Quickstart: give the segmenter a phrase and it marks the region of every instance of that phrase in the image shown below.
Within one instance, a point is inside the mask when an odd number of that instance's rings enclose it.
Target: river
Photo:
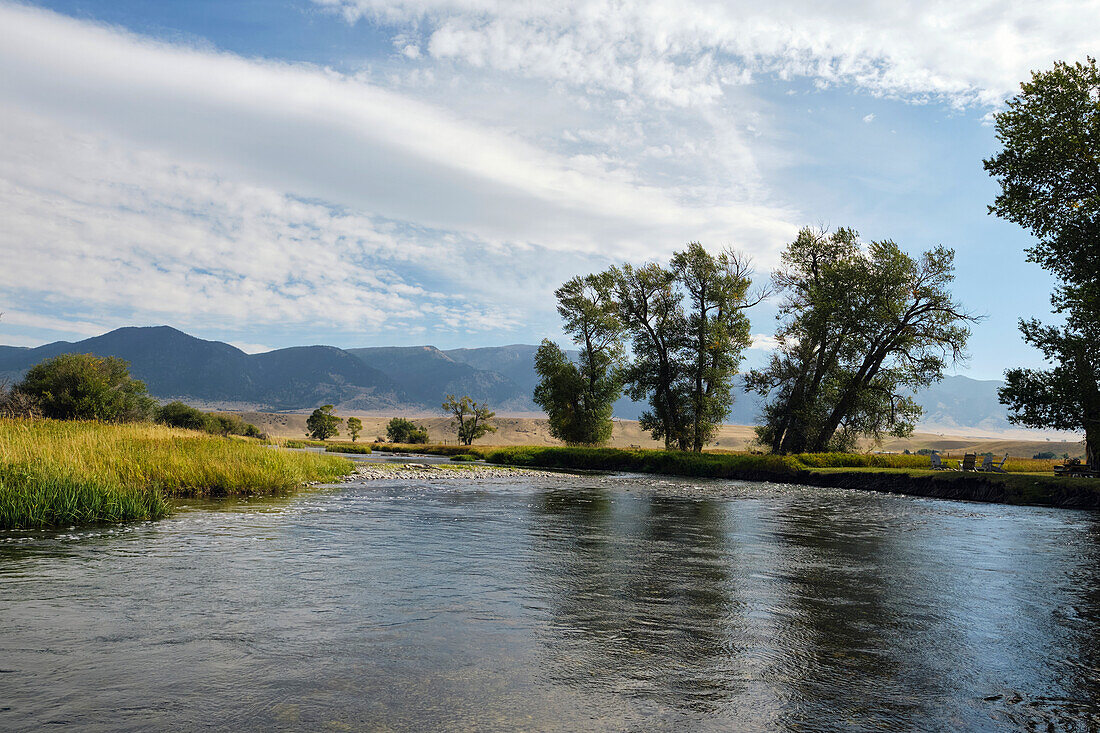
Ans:
[[[35,730],[63,724],[84,730],[434,730],[912,730],[1095,729],[1100,723],[1100,515],[1091,512],[950,502],[806,487],[613,475],[419,483],[377,481],[302,492],[292,497],[181,503],[175,515],[160,522],[57,532],[0,532],[0,730]]]

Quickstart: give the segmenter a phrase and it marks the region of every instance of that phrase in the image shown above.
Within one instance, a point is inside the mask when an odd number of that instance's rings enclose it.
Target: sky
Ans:
[[[0,342],[23,347],[88,337],[125,325],[169,325],[251,351],[318,343],[344,347],[429,344],[444,348],[562,340],[552,291],[568,278],[624,262],[663,261],[690,241],[748,253],[762,282],[801,226],[854,227],[866,241],[891,239],[913,255],[940,243],[956,250],[956,297],[986,319],[972,330],[971,357],[955,373],[996,380],[1007,367],[1042,363],[1017,335],[1017,319],[1049,314],[1050,277],[1026,260],[1027,232],[987,214],[997,188],[981,165],[998,148],[991,117],[1031,71],[1086,57],[1100,35],[1100,2],[940,2],[621,0],[422,0],[57,0],[33,3],[0,2]],[[755,360],[767,353],[775,327],[775,303],[752,310]]]

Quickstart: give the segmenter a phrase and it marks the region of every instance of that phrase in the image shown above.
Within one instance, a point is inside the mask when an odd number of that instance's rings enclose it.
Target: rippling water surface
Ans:
[[[942,502],[875,494],[733,482],[702,482],[611,476],[443,482],[434,486],[372,482],[273,499],[185,505],[165,522],[55,533],[0,533],[0,730],[34,730],[60,723],[93,730],[187,729],[690,729],[801,730],[1095,729],[1100,723],[1100,596],[1097,513]]]

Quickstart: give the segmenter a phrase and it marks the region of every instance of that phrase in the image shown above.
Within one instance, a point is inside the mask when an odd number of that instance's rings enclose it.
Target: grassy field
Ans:
[[[277,451],[250,439],[217,437],[202,433],[149,424],[110,425],[88,422],[0,420],[0,528],[30,528],[165,517],[169,510],[168,496],[217,496],[280,493],[313,481],[332,481],[351,470],[350,461],[334,456]]]

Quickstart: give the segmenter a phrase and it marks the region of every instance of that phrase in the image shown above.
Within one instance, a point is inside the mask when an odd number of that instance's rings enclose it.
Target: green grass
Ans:
[[[358,454],[371,454],[372,450],[369,445],[357,444],[333,444],[325,447],[326,452],[335,453]]]
[[[216,496],[266,494],[288,491],[311,481],[333,481],[353,469],[349,461],[337,457],[276,451],[250,439],[217,437],[203,433],[150,424],[113,425],[91,422],[0,420],[0,528],[29,528],[161,518],[169,512],[168,497]]]
[[[481,460],[480,456],[468,453],[464,453],[451,456],[450,460],[454,462],[471,462]]]

